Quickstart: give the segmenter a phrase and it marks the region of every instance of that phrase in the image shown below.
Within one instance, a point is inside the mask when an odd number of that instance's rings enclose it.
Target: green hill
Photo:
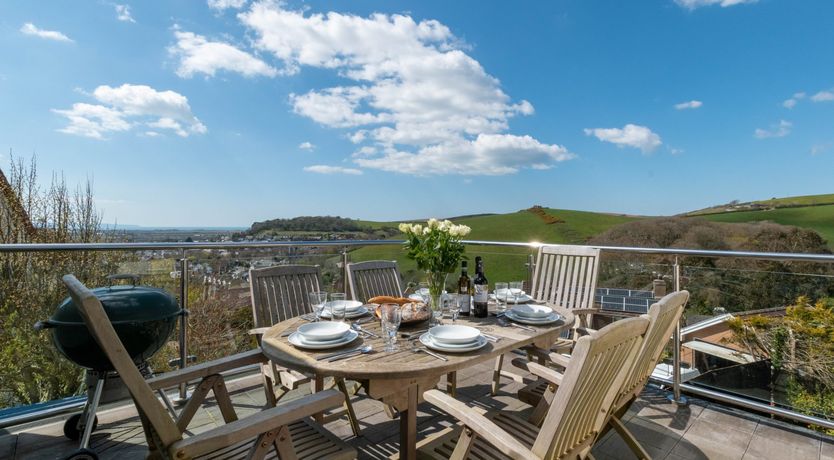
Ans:
[[[814,230],[827,240],[829,247],[834,248],[834,204],[818,205],[786,207],[756,211],[740,211],[711,214],[699,216],[711,221],[734,223],[769,221],[785,225],[791,225]],[[834,197],[834,195],[822,195]],[[801,198],[812,198],[810,197],[797,197]]]
[[[458,224],[463,224],[472,228],[472,232],[466,239],[490,241],[569,243],[578,244],[616,225],[635,220],[641,217],[544,208],[532,208],[514,213],[470,216],[449,219]],[[527,248],[517,248],[490,246],[467,246],[467,255],[471,262],[477,254],[484,258],[485,271],[490,282],[520,280],[525,279],[527,255],[533,253]],[[406,258],[401,247],[393,246],[373,246],[357,249],[351,252],[350,257],[352,261],[376,260],[396,260],[406,280],[419,280],[423,277],[416,269],[414,263]],[[374,222],[362,221],[360,224],[375,228],[396,227],[398,223],[390,222]],[[449,278],[450,283],[454,282],[458,275],[453,273]]]

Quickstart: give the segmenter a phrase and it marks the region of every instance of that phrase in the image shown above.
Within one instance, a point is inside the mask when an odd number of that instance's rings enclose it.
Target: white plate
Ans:
[[[368,309],[364,306],[360,306],[362,307],[352,311],[346,311],[346,318],[349,319],[356,318],[364,315],[368,313]],[[331,312],[326,309],[322,311],[321,316],[323,318],[331,318]]]
[[[358,332],[350,329],[343,337],[337,340],[324,342],[311,342],[305,341],[303,337],[297,332],[292,333],[288,338],[288,341],[295,346],[298,347],[310,349],[322,349],[335,348],[351,342],[358,337]]]
[[[526,294],[522,294],[517,301],[513,298],[508,299],[507,304],[523,304],[533,302],[534,300],[532,297]],[[495,294],[491,294],[490,297],[492,300],[497,301]]]
[[[513,314],[512,310],[507,310],[505,314],[506,317],[511,320],[522,324],[537,325],[544,325],[554,323],[562,319],[561,315],[557,313],[553,313],[547,317],[539,319],[527,318],[521,317],[517,315]]]
[[[301,325],[297,328],[297,332],[303,337],[305,341],[312,342],[332,341],[343,337],[350,327],[347,323],[328,321],[314,322]]]
[[[455,346],[438,344],[433,341],[429,333],[422,334],[419,339],[422,344],[431,349],[444,352],[451,352],[456,353],[472,351],[479,349],[485,346],[489,342],[481,335],[476,342],[472,344],[465,344],[468,346]]]
[[[343,301],[329,301],[324,304],[324,309],[329,310],[333,304],[340,303],[344,303],[345,310],[348,312],[356,310],[363,306],[363,303],[355,300],[347,300]]]
[[[428,332],[436,343],[445,345],[468,344],[474,343],[481,334],[479,330],[470,326],[452,325],[443,325],[430,328]]]
[[[526,304],[522,305],[516,305],[511,310],[513,314],[519,317],[531,319],[543,319],[553,314],[553,309],[547,306],[531,304],[529,305]]]

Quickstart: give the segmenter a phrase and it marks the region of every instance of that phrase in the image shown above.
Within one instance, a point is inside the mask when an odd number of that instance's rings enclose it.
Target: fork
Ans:
[[[409,342],[413,353],[423,352],[427,354],[443,361],[448,361],[448,358],[433,352],[425,348],[418,347],[415,342]]]

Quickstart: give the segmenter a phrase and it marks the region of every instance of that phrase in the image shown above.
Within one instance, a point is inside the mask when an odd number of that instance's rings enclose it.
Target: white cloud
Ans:
[[[20,29],[21,32],[27,35],[31,35],[50,40],[66,42],[74,42],[68,36],[58,31],[40,29],[32,23],[25,23]]]
[[[175,30],[174,34],[178,42],[168,48],[169,54],[180,60],[176,73],[183,78],[190,78],[196,73],[202,73],[213,77],[218,70],[237,72],[247,77],[262,76],[274,77],[278,74],[277,70],[258,58],[227,43],[208,41],[205,37],[189,32]]]
[[[497,169],[482,163],[477,146],[483,147],[484,139],[529,139],[545,149],[564,151],[562,146],[544,144],[529,137],[506,134],[509,119],[515,116],[534,114],[534,107],[527,101],[514,102],[502,91],[499,81],[484,70],[480,63],[465,53],[465,48],[446,26],[435,20],[416,21],[409,16],[376,14],[366,17],[338,13],[314,14],[285,9],[282,3],[261,0],[237,16],[253,36],[253,46],[271,54],[283,63],[282,73],[294,75],[306,67],[329,69],[342,78],[342,85],[325,88],[316,88],[289,96],[295,113],[328,127],[352,130],[346,135],[354,144],[374,144],[384,153],[382,158],[363,158],[366,167],[417,174],[429,160],[440,163],[434,169],[453,174],[494,174],[498,169],[510,173],[522,167],[539,167],[572,158],[571,154],[546,156],[541,164],[533,162],[522,164],[513,158],[530,159],[528,146],[515,150],[504,148],[495,150],[508,157],[499,161],[511,165]],[[464,171],[456,168],[459,163],[472,165]],[[407,158],[403,164],[392,158]],[[521,145],[510,141],[507,145]]]
[[[791,109],[797,105],[798,101],[806,97],[806,92],[798,92],[794,93],[792,97],[783,101],[782,105],[786,108]]]
[[[825,152],[829,150],[834,146],[834,142],[829,142],[825,143],[820,143],[812,145],[810,152],[813,155],[817,155]]]
[[[118,87],[103,85],[96,88],[91,95],[99,104],[76,103],[69,109],[53,109],[53,112],[66,117],[70,123],[58,131],[102,140],[108,133],[126,131],[138,126],[171,130],[182,138],[194,134],[204,134],[208,130],[193,113],[186,97],[173,91],[158,91],[146,85],[124,84]]]
[[[784,137],[790,134],[792,126],[791,122],[784,120],[780,120],[778,124],[773,124],[767,129],[757,128],[754,132],[754,137],[759,139],[779,137]]]
[[[743,4],[750,4],[755,3],[759,0],[674,0],[676,4],[684,8],[691,10],[701,7],[716,5],[720,5],[722,7],[728,7]]]
[[[662,144],[661,138],[647,127],[633,124],[627,124],[622,128],[604,128],[584,129],[585,135],[592,135],[602,141],[616,144],[619,147],[631,147],[638,148],[646,154],[654,150]]]
[[[217,10],[224,10],[229,8],[238,9],[242,8],[245,5],[247,0],[208,0],[208,4],[209,8]]]
[[[560,146],[544,144],[529,136],[519,136],[508,134],[481,134],[474,140],[463,140],[427,146],[414,153],[389,149],[380,156],[369,158],[360,157],[355,159],[356,163],[363,167],[416,175],[456,174],[461,175],[500,175],[516,173],[523,168],[546,169],[554,163],[571,159],[576,156]]]
[[[696,100],[693,100],[689,101],[676,104],[674,106],[676,110],[695,109],[699,108],[704,104],[700,101]]]
[[[335,174],[358,175],[362,175],[363,173],[360,169],[348,168],[338,166],[322,165],[314,165],[303,168],[304,171],[316,173],[321,174]]]
[[[116,12],[118,20],[124,22],[129,22],[134,23],[136,22],[131,13],[130,6],[126,4],[116,4],[114,5]]]
[[[315,145],[308,141],[306,141],[299,144],[298,148],[302,150],[311,151],[315,149]]]
[[[811,100],[814,102],[834,101],[834,90],[823,90],[811,96]]]

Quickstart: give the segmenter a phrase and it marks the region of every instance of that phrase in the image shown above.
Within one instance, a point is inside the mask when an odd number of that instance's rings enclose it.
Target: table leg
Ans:
[[[418,399],[418,386],[414,384],[408,387],[408,405],[406,410],[400,412],[400,459],[405,460],[411,460],[416,459],[416,453],[417,423],[416,419]]]
[[[313,388],[311,389],[311,393],[318,393],[323,391],[324,385],[324,378],[318,375],[316,375],[314,379]],[[324,420],[324,415],[322,411],[318,413],[314,414],[314,420],[319,424],[323,424]]]

